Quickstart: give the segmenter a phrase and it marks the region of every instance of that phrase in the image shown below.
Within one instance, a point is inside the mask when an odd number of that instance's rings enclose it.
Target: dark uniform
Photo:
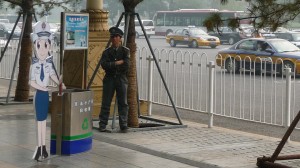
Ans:
[[[99,118],[100,119],[99,126],[100,131],[106,128],[108,121],[110,111],[110,107],[113,96],[116,90],[116,95],[118,107],[120,129],[123,130],[127,129],[128,106],[127,99],[127,91],[128,83],[127,74],[129,67],[129,49],[123,46],[120,46],[117,48],[110,47],[104,51],[101,58],[100,63],[102,67],[106,73],[103,80],[103,91],[101,111]],[[119,60],[123,60],[125,62],[119,66],[114,63]]]

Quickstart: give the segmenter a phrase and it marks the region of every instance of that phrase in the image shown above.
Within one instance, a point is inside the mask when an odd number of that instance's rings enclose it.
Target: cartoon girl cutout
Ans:
[[[32,59],[32,63],[30,73],[30,80],[29,84],[36,90],[33,101],[35,111],[36,115],[37,125],[37,139],[38,145],[33,156],[34,160],[38,161],[42,158],[47,158],[48,154],[45,143],[46,139],[46,122],[49,106],[49,93],[50,89],[48,87],[50,78],[59,85],[59,81],[58,76],[51,58],[52,58],[50,53],[51,47],[51,43],[52,35],[50,31],[50,25],[45,22],[37,22],[34,26],[32,37],[34,53],[34,57]],[[64,89],[66,88],[62,83]]]

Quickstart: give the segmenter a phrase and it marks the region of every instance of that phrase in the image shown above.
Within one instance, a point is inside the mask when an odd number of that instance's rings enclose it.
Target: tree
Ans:
[[[295,19],[299,15],[300,11],[300,1],[298,0],[293,1],[277,0],[244,0],[249,3],[247,8],[248,16],[247,18],[233,18],[228,20],[228,26],[235,28],[239,26],[239,20],[246,19],[252,19],[252,24],[256,30],[256,31],[262,28],[266,27],[270,27],[272,31],[275,31],[278,27],[286,25],[289,22]],[[221,19],[220,15],[215,14],[204,21],[204,26],[206,26],[208,31],[212,31],[223,25],[225,20]],[[226,4],[229,0],[220,0],[222,4]]]
[[[127,41],[126,45],[130,50],[130,66],[128,76],[128,103],[129,107],[128,118],[128,126],[131,127],[139,127],[138,118],[138,111],[137,105],[138,101],[137,92],[137,86],[136,65],[136,53],[135,32],[135,25],[134,21],[135,19],[135,15],[131,15],[129,22],[128,28]],[[124,7],[126,13],[130,13],[134,14],[135,12],[135,8],[139,3],[143,1],[144,0],[120,0]]]
[[[77,3],[81,0],[67,0],[63,1],[57,0],[47,1],[45,2],[41,0],[3,0],[0,4],[0,9],[4,6],[3,2],[7,2],[12,9],[18,8],[19,12],[23,12],[23,21],[26,14],[27,18],[23,34],[23,38],[21,40],[21,46],[19,64],[19,71],[15,95],[15,101],[29,101],[29,90],[30,88],[28,83],[29,79],[29,71],[31,63],[32,51],[32,44],[31,40],[32,26],[33,16],[32,18],[33,13],[43,16],[46,14],[51,14],[50,11],[55,7],[60,7],[68,11],[68,6],[65,6],[65,4],[70,4]],[[43,10],[35,11],[34,9],[35,5],[36,6]]]

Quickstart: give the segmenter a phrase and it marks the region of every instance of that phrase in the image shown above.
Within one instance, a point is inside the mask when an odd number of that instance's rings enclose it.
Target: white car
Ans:
[[[150,38],[150,36],[155,35],[155,33],[154,24],[152,20],[141,20],[143,25],[148,38]],[[140,36],[144,36],[143,33],[143,32],[138,20],[135,20],[135,26],[136,34],[136,38],[139,38]],[[125,24],[125,23],[123,20],[120,24],[119,28],[125,32],[124,28]]]

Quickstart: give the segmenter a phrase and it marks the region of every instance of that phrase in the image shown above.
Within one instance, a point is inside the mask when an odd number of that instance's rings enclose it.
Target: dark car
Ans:
[[[235,44],[230,48],[219,51],[216,60],[216,64],[224,68],[229,72],[238,72],[242,68],[248,70],[252,69],[257,70],[260,72],[262,67],[267,69],[265,71],[277,70],[278,73],[282,73],[284,68],[291,68],[293,72],[296,68],[296,74],[300,74],[300,62],[297,60],[300,60],[300,49],[290,42],[286,40],[276,38],[272,39],[256,38],[250,38],[242,40]]]
[[[210,35],[215,36],[219,38],[221,42],[221,44],[228,43],[231,45],[232,45],[237,42],[241,40],[246,38],[250,38],[252,35],[252,30],[249,28],[242,28],[234,30],[228,27],[220,27],[219,30],[221,32],[216,31],[207,33]]]
[[[298,47],[300,47],[300,32],[276,32],[274,33],[277,38],[279,38],[284,39],[289,41]]]
[[[9,38],[11,33],[14,26],[14,24],[10,23],[0,23],[0,38],[7,39]],[[16,25],[12,38],[19,38],[21,33],[21,29],[17,26]]]

